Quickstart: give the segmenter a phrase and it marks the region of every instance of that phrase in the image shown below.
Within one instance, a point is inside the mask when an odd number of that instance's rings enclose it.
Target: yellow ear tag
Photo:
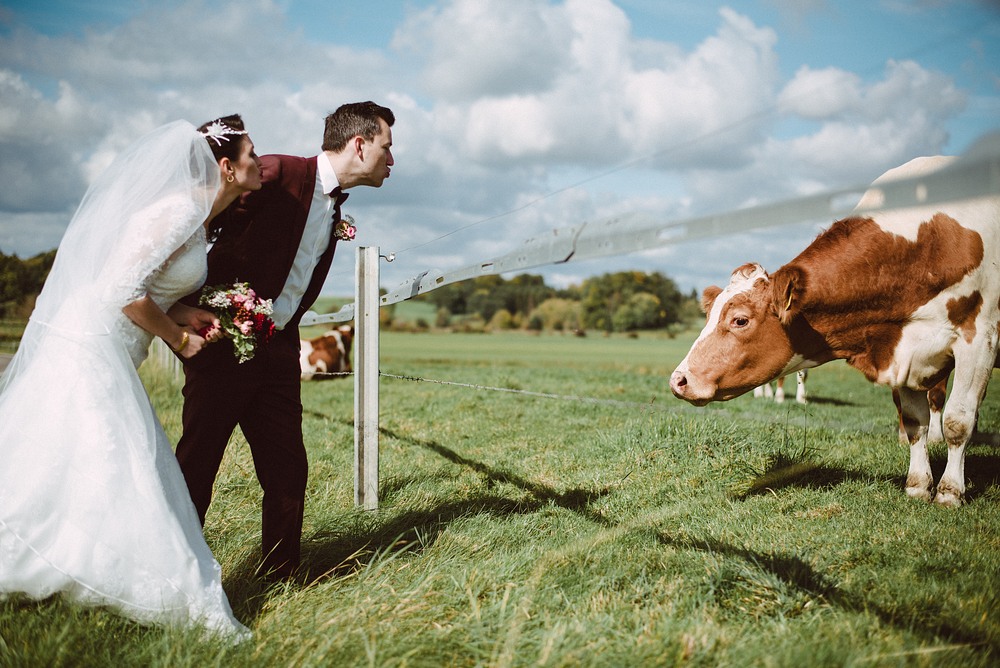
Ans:
[[[785,308],[786,311],[790,310],[791,305],[793,300],[793,294],[790,294],[787,302]]]

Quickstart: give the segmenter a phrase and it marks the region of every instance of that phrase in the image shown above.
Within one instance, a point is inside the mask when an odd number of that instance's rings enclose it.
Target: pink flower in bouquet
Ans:
[[[234,352],[240,363],[253,359],[258,346],[270,340],[274,333],[275,327],[269,316],[272,312],[272,302],[268,299],[259,299],[254,291],[245,283],[236,283],[231,286],[221,286],[207,287],[203,290],[199,303],[212,309],[218,317],[221,323],[219,327],[213,325],[198,332],[210,342],[226,337],[232,340]]]

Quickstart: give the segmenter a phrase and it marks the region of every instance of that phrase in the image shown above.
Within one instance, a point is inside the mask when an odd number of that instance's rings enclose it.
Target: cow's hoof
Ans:
[[[932,495],[930,490],[924,487],[916,486],[906,486],[906,493],[910,498],[930,503],[932,499]]]
[[[906,492],[909,497],[919,500],[930,502],[933,498],[933,480],[930,475],[917,472],[912,472],[907,476],[906,487]]]
[[[940,506],[952,508],[957,508],[964,505],[964,498],[963,494],[950,488],[939,486],[937,493],[934,498],[934,503]]]

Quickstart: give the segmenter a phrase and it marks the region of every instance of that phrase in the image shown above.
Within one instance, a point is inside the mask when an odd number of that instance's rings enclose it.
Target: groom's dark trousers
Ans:
[[[261,573],[286,578],[298,568],[308,466],[301,428],[302,414],[300,386],[298,322],[319,293],[333,257],[337,239],[333,238],[319,259],[307,289],[291,321],[249,361],[239,364],[228,341],[211,344],[185,363],[183,434],[175,451],[198,514],[204,523],[223,455],[236,426],[240,427],[251,451],[257,478],[263,491]],[[283,289],[300,242],[316,184],[316,159],[287,156],[263,156],[263,188],[246,195],[222,214],[223,229],[209,254],[208,286],[247,282],[264,299],[276,299]],[[334,214],[338,220],[340,204],[346,196],[338,197]],[[198,296],[193,294],[184,302],[195,305]]]

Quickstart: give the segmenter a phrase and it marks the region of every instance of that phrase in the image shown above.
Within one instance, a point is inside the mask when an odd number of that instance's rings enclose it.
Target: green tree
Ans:
[[[649,273],[633,271],[606,274],[586,280],[580,289],[582,318],[584,327],[606,331],[624,331],[622,324],[641,322],[636,328],[648,329],[665,327],[680,320],[680,308],[683,297],[672,280],[659,272]],[[633,299],[638,294],[646,294],[654,299],[645,298]],[[616,312],[625,307],[616,324]],[[655,299],[655,314],[650,312]]]
[[[477,315],[488,322],[498,310],[505,309],[514,317],[526,318],[538,304],[555,294],[555,290],[545,285],[543,276],[525,274],[516,276],[509,281],[497,275],[480,276],[470,280],[444,286],[419,297],[429,301],[439,308],[446,308],[451,313],[457,315]]]
[[[489,320],[488,329],[493,330],[505,330],[514,329],[516,326],[516,321],[510,312],[505,309],[498,309]]]
[[[442,328],[448,327],[451,321],[451,312],[445,307],[437,308],[435,319],[435,327]]]
[[[17,255],[6,255],[0,252],[0,316],[4,317],[13,312],[18,312],[31,303],[41,290],[54,261],[56,251],[52,250],[22,261]]]
[[[612,317],[612,323],[615,331],[632,331],[656,328],[661,319],[660,315],[662,310],[660,302],[656,296],[646,292],[641,292],[629,296],[625,301],[615,312]]]
[[[580,301],[563,298],[553,297],[542,302],[531,312],[531,318],[539,318],[543,328],[555,330],[579,329],[581,324],[580,309]]]

